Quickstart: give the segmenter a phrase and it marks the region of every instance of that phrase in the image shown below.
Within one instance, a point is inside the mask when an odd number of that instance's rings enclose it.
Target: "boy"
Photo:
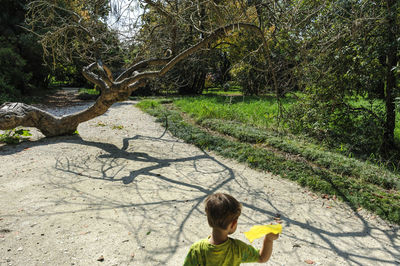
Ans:
[[[227,194],[221,193],[217,193],[208,196],[205,201],[205,210],[210,227],[212,227],[212,234],[206,239],[200,240],[192,245],[184,261],[184,266],[198,265],[223,266],[233,266],[248,262],[264,262],[268,261],[272,253],[273,242],[280,236],[276,234],[271,234],[265,235],[262,248],[258,251],[253,247],[239,240],[227,237],[237,230],[237,222],[241,212],[241,204],[233,197]]]

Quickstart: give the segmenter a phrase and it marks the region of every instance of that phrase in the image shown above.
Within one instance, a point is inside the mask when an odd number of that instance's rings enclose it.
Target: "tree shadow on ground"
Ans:
[[[50,180],[54,187],[76,192],[87,201],[74,212],[97,212],[109,209],[121,209],[126,215],[124,223],[130,232],[132,232],[139,247],[145,245],[142,233],[138,232],[156,218],[169,232],[157,232],[169,239],[168,247],[146,250],[148,259],[161,265],[166,265],[182,245],[182,239],[188,247],[193,240],[193,236],[202,231],[198,228],[189,227],[190,222],[203,214],[203,202],[207,195],[220,191],[246,196],[247,200],[243,202],[243,206],[251,211],[253,215],[242,214],[248,225],[259,223],[269,223],[278,213],[286,228],[297,226],[311,233],[322,251],[329,249],[352,265],[363,265],[359,261],[366,260],[373,264],[386,263],[395,265],[400,259],[400,248],[396,242],[399,229],[385,230],[370,225],[362,216],[354,212],[362,226],[361,230],[354,231],[350,230],[342,232],[339,225],[334,225],[336,232],[326,230],[313,221],[301,222],[290,217],[290,214],[276,206],[271,196],[261,188],[254,187],[241,173],[237,172],[204,151],[198,151],[193,156],[181,157],[174,154],[174,148],[178,145],[188,145],[176,140],[135,135],[137,136],[123,139],[122,148],[113,144],[84,140],[77,136],[45,139],[1,149],[0,154],[12,154],[37,146],[64,143],[80,145],[97,148],[99,153],[87,156],[69,155],[57,158],[55,168],[64,180],[54,179]],[[374,237],[371,231],[379,231],[389,240],[395,251],[381,243],[380,239],[375,239],[387,255],[385,259],[374,258],[372,251],[370,256],[360,254],[356,251],[348,250],[340,244],[340,239],[354,238],[358,246],[363,247],[363,237]],[[84,191],[78,184],[87,180],[117,183],[117,189],[134,192],[137,201],[133,202],[121,192],[121,198],[101,197],[94,191]],[[156,157],[147,152],[135,152],[139,147],[130,144],[136,141],[155,143],[167,148],[164,152],[154,151]],[[57,200],[57,204],[77,204],[67,198]],[[141,224],[131,218],[133,209],[136,215],[142,215]],[[299,236],[287,235],[295,241],[303,241]],[[107,216],[109,222],[121,223],[121,221]],[[57,215],[65,212],[48,212],[42,215]],[[204,215],[204,219],[198,223],[208,227]],[[168,169],[174,164],[175,175]],[[296,252],[284,256],[297,256]],[[211,178],[203,179],[207,175]],[[202,183],[205,179],[209,183]],[[320,217],[313,217],[316,221]],[[264,209],[260,206],[269,206]]]

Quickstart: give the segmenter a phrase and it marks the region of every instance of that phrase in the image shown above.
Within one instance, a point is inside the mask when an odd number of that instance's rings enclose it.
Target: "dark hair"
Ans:
[[[217,193],[208,196],[205,200],[205,211],[207,215],[208,222],[211,227],[216,228],[227,229],[228,225],[238,218],[241,213],[241,209],[242,205],[232,196],[224,193]]]

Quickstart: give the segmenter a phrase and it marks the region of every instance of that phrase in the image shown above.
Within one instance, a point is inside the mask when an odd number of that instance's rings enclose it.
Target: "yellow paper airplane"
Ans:
[[[277,224],[273,225],[256,225],[251,228],[248,232],[244,232],[245,235],[247,239],[251,242],[252,242],[256,239],[262,237],[267,234],[271,233],[276,234],[278,234],[282,232],[282,225],[280,224]]]

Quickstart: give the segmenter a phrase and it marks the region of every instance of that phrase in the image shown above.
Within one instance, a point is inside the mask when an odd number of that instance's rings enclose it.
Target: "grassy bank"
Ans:
[[[175,99],[174,104],[182,111],[192,116],[195,120],[200,121],[207,119],[220,119],[235,122],[242,123],[248,126],[270,130],[292,130],[284,119],[278,119],[279,109],[275,96],[269,95],[259,97],[245,96],[224,96],[215,94],[211,96],[207,95],[192,97],[184,97]],[[394,158],[400,156],[400,152],[393,150],[393,155],[382,157],[377,150],[376,145],[369,149],[363,147],[369,143],[368,140],[357,134],[360,138],[356,140],[349,137],[351,133],[333,137],[331,133],[326,137],[319,136],[316,140],[320,144],[329,146],[330,148],[347,155],[354,156],[365,159],[370,159],[380,163],[385,162],[391,169],[400,168],[400,163]],[[293,104],[298,101],[295,95],[281,98],[282,109],[286,111],[284,115],[287,116]],[[367,108],[372,103],[360,98],[349,102],[353,107],[363,107]],[[395,140],[400,146],[400,113],[396,117]],[[363,125],[359,123],[364,118],[361,116],[356,119],[352,125],[360,130],[360,134],[364,132]],[[385,109],[382,101],[378,100],[374,102],[374,110]],[[332,128],[336,133],[339,132],[337,128]],[[321,128],[319,123],[316,128]],[[325,125],[322,129],[327,129]]]
[[[281,136],[273,132],[267,133],[255,127],[244,126],[235,121],[228,122],[218,118],[208,119],[204,118],[198,120],[201,125],[196,125],[183,120],[180,110],[169,110],[158,101],[142,101],[138,106],[158,118],[160,122],[165,123],[168,119],[168,129],[176,136],[203,149],[212,150],[226,157],[235,159],[248,165],[253,168],[268,171],[294,181],[317,192],[337,197],[346,202],[355,209],[362,207],[372,211],[381,217],[395,223],[400,223],[400,194],[399,177],[385,169],[320,149],[289,136]],[[200,128],[204,127],[234,137],[234,140],[210,133]]]
[[[177,106],[183,111],[194,116],[195,120],[200,120],[214,118],[235,121],[249,125],[259,127],[270,127],[274,122],[278,114],[278,105],[274,96],[257,97],[245,96],[214,96],[210,97],[205,96],[201,97],[186,97],[175,100],[174,103]],[[282,105],[286,108],[296,100],[293,98],[286,98],[282,100]]]

